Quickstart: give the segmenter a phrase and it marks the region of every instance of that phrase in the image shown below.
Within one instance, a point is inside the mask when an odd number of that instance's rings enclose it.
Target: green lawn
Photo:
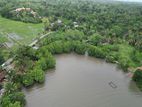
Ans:
[[[5,33],[3,34],[10,33],[14,33],[20,37],[22,39],[18,40],[18,41],[23,44],[27,44],[31,42],[32,42],[33,39],[39,36],[38,33],[41,33],[43,30],[43,26],[42,22],[41,24],[39,24],[25,23],[17,21],[15,21],[7,19],[0,17],[0,32]]]

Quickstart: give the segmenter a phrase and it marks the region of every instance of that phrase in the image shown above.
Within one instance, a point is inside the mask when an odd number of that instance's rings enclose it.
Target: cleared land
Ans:
[[[42,22],[41,24],[39,24],[25,23],[17,21],[15,21],[7,19],[0,17],[0,32],[4,34],[10,34],[9,35],[9,36],[15,39],[17,39],[15,40],[23,44],[31,43],[29,42],[33,41],[33,39],[41,35],[37,35],[43,31],[43,26]],[[6,36],[8,35],[4,35]]]

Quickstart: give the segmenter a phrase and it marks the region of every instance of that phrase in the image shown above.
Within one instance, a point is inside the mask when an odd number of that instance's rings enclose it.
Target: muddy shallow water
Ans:
[[[63,55],[56,56],[56,70],[50,70],[52,71],[47,73],[45,83],[41,85],[36,85],[33,87],[29,89],[24,89],[26,96],[27,103],[26,107],[142,107],[142,94],[132,81],[128,74],[123,73],[115,64],[109,64],[102,60],[93,58],[92,57],[82,56],[74,54],[61,54]]]

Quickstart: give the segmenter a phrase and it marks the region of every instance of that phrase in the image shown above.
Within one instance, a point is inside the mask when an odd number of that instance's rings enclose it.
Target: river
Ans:
[[[27,103],[26,107],[142,107],[142,94],[136,86],[135,83],[132,82],[130,77],[125,73],[122,70],[118,69],[116,65],[114,64],[107,63],[103,60],[98,59],[86,56],[79,55],[73,54],[64,54],[55,56],[56,58],[56,69],[52,70],[46,74],[46,81],[44,84],[40,85],[36,85],[31,88],[22,90],[25,92],[26,96]]]

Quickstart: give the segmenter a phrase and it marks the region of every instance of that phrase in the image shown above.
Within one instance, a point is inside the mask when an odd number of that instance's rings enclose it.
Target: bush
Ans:
[[[49,51],[46,49],[49,49],[45,46],[46,47],[43,47],[40,49],[39,50],[37,53],[37,55],[39,58],[39,59],[35,64],[35,66],[39,66],[43,69],[41,70],[46,70],[52,68],[56,67],[55,66],[55,59]]]
[[[62,33],[58,32],[56,33],[50,33],[52,34],[48,35],[48,38],[46,38],[41,41],[40,42],[41,46],[43,46],[47,45],[56,41],[65,40],[64,35]]]
[[[63,52],[65,53],[69,53],[73,51],[74,49],[73,43],[69,41],[65,42],[63,42]]]
[[[51,55],[49,55],[46,57],[39,58],[41,59],[36,62],[35,66],[40,66],[41,67],[43,71],[45,71],[51,68],[54,68],[55,66],[55,60],[53,56]]]
[[[43,57],[41,58],[36,62],[35,66],[39,66],[43,69],[41,70],[45,70],[44,71],[48,69],[47,65],[46,62],[47,64],[46,58]]]
[[[45,47],[48,49],[49,53],[50,52],[53,54],[59,54],[63,53],[63,43],[60,41],[56,41],[52,43],[51,43]]]
[[[106,61],[112,63],[116,62],[117,60],[117,55],[119,54],[112,52],[106,56]]]
[[[137,85],[140,89],[141,91],[142,89],[142,70],[137,69],[134,74],[132,79],[134,80],[132,81],[135,81]]]
[[[94,35],[89,37],[88,42],[93,45],[97,45],[96,46],[101,44],[102,42],[103,44],[104,38],[104,37],[98,34],[94,34]]]
[[[18,92],[11,93],[7,95],[3,95],[1,98],[1,102],[0,102],[2,107],[23,107],[24,106],[26,101],[25,102],[25,97],[24,93],[18,91]]]
[[[97,58],[105,58],[106,56],[105,52],[103,51],[102,50],[102,49],[95,46],[89,45],[88,48],[88,52],[89,56],[93,56]]]
[[[140,69],[136,70],[133,76],[133,80],[136,82],[141,82],[142,84],[142,70],[138,70]]]
[[[43,83],[45,79],[45,74],[43,70],[38,66],[39,67],[34,68],[34,70],[32,70],[32,75],[35,81],[39,83]]]
[[[121,68],[125,71],[127,71],[129,67],[134,67],[135,65],[133,61],[127,56],[122,56],[119,54],[118,53],[119,57],[118,55],[118,61]]]
[[[86,50],[87,47],[86,44],[79,41],[56,41],[52,43],[51,43],[48,45],[42,47],[42,50],[46,50],[46,49],[53,54],[55,54],[68,53],[73,51],[79,54],[84,54]]]
[[[27,73],[23,75],[22,81],[23,85],[27,87],[33,85],[34,82],[33,77],[31,72],[29,73]]]
[[[46,62],[47,66],[48,69],[56,67],[55,66],[56,62],[54,57],[50,54],[49,54],[46,61],[48,62]]]
[[[25,100],[25,96],[23,92],[17,92],[10,94],[9,97],[11,100],[11,102],[18,102],[16,101],[20,102],[21,105],[25,105],[26,101]]]
[[[78,54],[83,54],[81,55],[85,54],[86,50],[86,44],[85,44],[81,42],[77,41],[78,42],[74,42],[74,52],[76,52]]]
[[[12,103],[11,103],[7,106],[10,107],[21,107],[20,102],[16,101],[18,102]]]
[[[67,40],[81,40],[85,37],[84,33],[78,30],[74,30],[71,29],[67,30],[64,34],[64,38]]]
[[[54,47],[55,54],[59,54],[63,53],[63,45],[62,41],[57,41],[53,43],[53,47]]]

